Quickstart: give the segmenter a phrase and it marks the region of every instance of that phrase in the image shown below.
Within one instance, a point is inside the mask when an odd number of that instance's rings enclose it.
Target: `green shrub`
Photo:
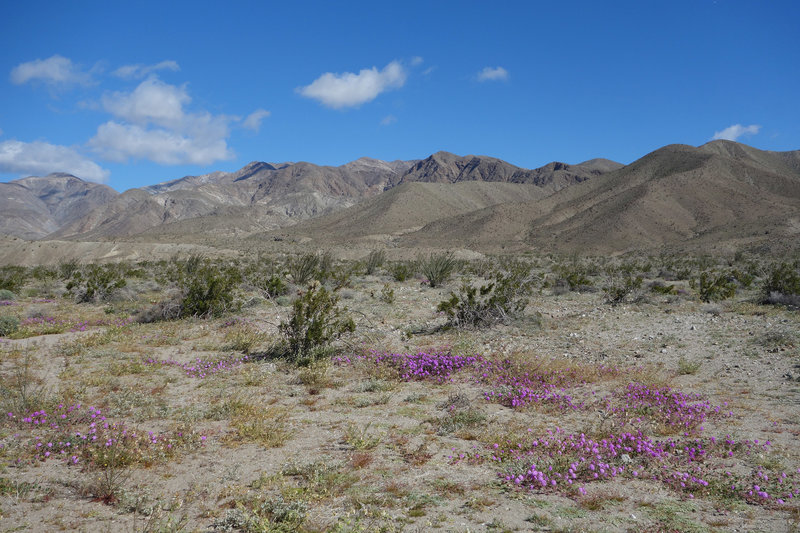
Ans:
[[[111,298],[114,292],[126,286],[127,282],[120,274],[117,268],[113,265],[90,265],[82,270],[78,270],[73,273],[71,280],[67,283],[66,288],[75,297],[77,302],[90,302],[105,301]]]
[[[677,294],[677,290],[674,285],[666,284],[660,281],[653,281],[649,287],[651,292],[659,294],[669,295],[673,295]]]
[[[701,272],[699,279],[691,279],[690,284],[691,288],[696,290],[701,300],[705,302],[718,301],[724,300],[733,297],[736,292],[736,284],[732,276],[726,273],[710,272]]]
[[[583,292],[593,290],[593,282],[588,276],[588,272],[585,266],[578,264],[573,265],[559,266],[554,267],[553,271],[558,277],[556,281],[555,286],[567,287],[570,291],[579,292]]]
[[[416,265],[412,262],[396,262],[391,265],[389,270],[393,277],[395,281],[403,282],[414,275],[416,271]]]
[[[800,307],[800,270],[797,263],[793,265],[786,263],[772,265],[770,272],[766,278],[762,287],[762,302],[771,304],[788,305]]]
[[[386,255],[384,250],[372,250],[366,259],[365,264],[365,275],[372,275],[376,270],[382,266],[385,260]]]
[[[426,258],[422,258],[418,260],[419,268],[420,272],[426,277],[431,287],[436,287],[448,281],[456,265],[455,257],[453,252],[448,252],[437,254],[432,253]]]
[[[28,273],[26,267],[16,266],[5,266],[0,269],[0,289],[4,289],[18,294],[27,281]]]
[[[7,336],[12,334],[16,332],[19,328],[20,323],[19,319],[15,316],[0,316],[0,336]]]
[[[355,325],[352,319],[337,305],[339,300],[338,296],[318,283],[312,283],[304,293],[294,301],[292,312],[288,321],[280,323],[279,330],[286,339],[289,359],[300,364],[309,364],[319,357],[320,349],[325,347],[328,343],[340,337],[344,334],[355,330]]]
[[[54,268],[47,267],[43,266],[36,266],[31,269],[31,276],[35,279],[40,281],[53,280],[58,277],[58,271]]]
[[[16,295],[15,293],[7,289],[0,289],[0,301],[11,301],[15,300],[17,296]]]
[[[643,281],[641,276],[634,276],[631,270],[617,271],[609,269],[611,276],[609,283],[604,289],[606,300],[609,304],[616,305],[622,303],[640,289]]]
[[[450,298],[439,303],[436,309],[449,317],[449,325],[458,328],[472,328],[484,326],[506,321],[513,316],[522,312],[527,304],[527,295],[531,287],[531,283],[527,277],[522,277],[509,273],[505,274],[496,273],[492,282],[477,288],[469,284],[463,284],[458,294],[451,292]]]
[[[238,269],[232,267],[226,268],[219,268],[206,262],[200,266],[193,268],[192,276],[184,276],[180,282],[182,296],[180,305],[179,316],[184,317],[194,316],[199,317],[218,317],[228,311],[233,311],[239,307],[235,302],[235,290],[241,280],[241,275]]]

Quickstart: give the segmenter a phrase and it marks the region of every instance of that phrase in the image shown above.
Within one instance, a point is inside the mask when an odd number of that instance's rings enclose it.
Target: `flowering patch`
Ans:
[[[16,462],[39,462],[57,458],[69,464],[86,464],[102,467],[107,466],[112,455],[116,466],[127,466],[135,464],[150,465],[175,454],[178,450],[196,447],[203,444],[207,437],[191,432],[158,433],[142,431],[119,422],[108,420],[99,409],[91,406],[87,408],[79,404],[67,406],[62,404],[50,413],[43,409],[21,416],[11,412],[5,414],[5,425],[14,427],[15,432],[4,441],[5,448],[13,446],[21,452]]]
[[[222,372],[231,372],[250,360],[247,355],[239,356],[232,355],[216,360],[207,360],[198,358],[191,362],[183,363],[173,360],[157,360],[149,357],[144,363],[148,365],[172,366],[181,368],[188,377],[201,379]]]
[[[406,381],[417,380],[431,380],[440,383],[452,380],[453,374],[461,369],[473,366],[481,359],[477,356],[465,356],[455,355],[446,350],[427,352],[418,352],[414,354],[379,352],[372,349],[368,354],[351,357],[337,357],[334,361],[338,364],[349,364],[356,360],[367,361],[379,366],[388,366],[396,369],[401,379]]]
[[[629,383],[625,391],[606,399],[605,411],[618,419],[629,420],[635,423],[648,418],[669,429],[695,433],[702,431],[702,425],[708,417],[715,416],[732,415],[729,411],[725,413],[722,408],[727,406],[727,402],[722,406],[714,406],[701,395],[684,393],[667,387],[652,387],[639,383]]]
[[[109,326],[119,328],[124,328],[136,322],[132,317],[112,319],[81,320],[77,321],[73,319],[50,316],[26,318],[20,322],[20,327],[15,337],[23,338],[41,335],[83,331],[94,327]]]

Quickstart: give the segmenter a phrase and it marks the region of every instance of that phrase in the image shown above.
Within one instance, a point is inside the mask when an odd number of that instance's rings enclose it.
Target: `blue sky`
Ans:
[[[554,160],[576,163],[599,156],[628,163],[667,143],[700,145],[715,137],[730,138],[765,150],[800,150],[800,1],[718,1],[547,2],[239,2],[165,1],[155,2],[4,2],[0,35],[0,180],[64,171],[123,190],[185,176],[240,168],[251,161],[305,161],[336,166],[363,156],[389,160],[423,158],[439,150],[493,156],[532,169]]]

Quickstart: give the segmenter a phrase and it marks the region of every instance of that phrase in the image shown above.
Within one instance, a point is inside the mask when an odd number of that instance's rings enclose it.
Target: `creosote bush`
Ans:
[[[493,280],[488,284],[476,287],[466,283],[462,285],[458,293],[451,292],[449,299],[443,301],[438,304],[437,310],[446,314],[449,318],[449,325],[458,328],[472,328],[491,325],[500,322],[505,322],[510,318],[522,312],[527,304],[527,295],[531,287],[531,283],[527,277],[511,274],[496,273]]]
[[[74,271],[70,280],[65,287],[75,298],[78,303],[88,302],[107,301],[113,296],[114,292],[128,285],[120,271],[121,269],[116,265],[90,265],[83,269]]]
[[[234,268],[220,268],[206,263],[201,266],[190,276],[185,276],[180,283],[183,295],[180,307],[180,317],[192,316],[203,317],[218,317],[228,311],[234,310],[237,306],[234,301],[234,292],[241,278],[238,270]]]
[[[18,294],[20,290],[25,284],[28,277],[28,273],[26,267],[16,266],[5,266],[0,268],[0,289],[4,289]]]
[[[736,283],[730,274],[713,272],[702,272],[697,280],[690,280],[690,286],[697,291],[700,298],[703,302],[719,301],[728,299],[734,296],[736,292]]]
[[[338,307],[339,297],[317,282],[310,285],[307,290],[294,301],[291,315],[288,322],[282,322],[279,327],[281,334],[285,337],[289,359],[298,364],[308,364],[319,358],[327,344],[347,333],[355,331],[355,324],[345,311]]]
[[[762,302],[770,304],[785,305],[796,307],[800,307],[800,266],[796,261],[795,264],[784,263],[773,265],[762,286]]]
[[[606,296],[607,302],[616,305],[622,303],[640,289],[643,281],[641,276],[635,276],[629,271],[623,271],[620,276],[617,272],[612,272],[611,278],[609,283],[604,290]]]
[[[15,316],[0,316],[0,337],[10,335],[16,332],[19,328],[20,324],[20,320]]]
[[[416,270],[416,265],[412,262],[396,262],[391,265],[389,269],[394,281],[403,282],[415,274]]]

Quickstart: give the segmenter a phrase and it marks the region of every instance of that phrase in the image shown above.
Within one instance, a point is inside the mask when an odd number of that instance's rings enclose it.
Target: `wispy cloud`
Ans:
[[[417,66],[423,63],[424,59],[420,56],[413,56],[410,62],[411,66]]]
[[[242,126],[255,132],[259,131],[262,120],[270,116],[271,112],[263,109],[258,109],[246,117],[242,123]]]
[[[347,72],[339,74],[333,73],[325,73],[308,85],[297,89],[298,93],[306,97],[317,100],[327,107],[338,109],[349,107],[355,107],[373,100],[380,94],[390,89],[402,87],[405,83],[407,76],[405,69],[398,61],[393,61],[380,71],[375,67],[368,69],[362,69],[358,74]]]
[[[12,83],[19,85],[31,82],[41,82],[52,87],[66,87],[76,85],[90,85],[92,81],[91,74],[83,71],[68,58],[58,55],[45,59],[39,59],[19,64],[11,70],[10,77]]]
[[[716,131],[711,139],[712,140],[726,140],[735,141],[740,137],[758,134],[761,128],[761,125],[754,125],[744,126],[740,124],[734,124],[720,131]]]
[[[509,79],[509,74],[507,70],[500,66],[495,67],[486,67],[479,72],[477,76],[478,81],[505,81]]]
[[[205,111],[188,112],[183,108],[192,101],[185,86],[176,86],[164,83],[152,75],[131,92],[115,92],[104,96],[102,102],[104,109],[123,122],[112,120],[99,126],[96,134],[88,144],[105,159],[123,162],[130,158],[147,159],[160,164],[191,164],[206,165],[218,161],[232,158],[233,154],[227,145],[230,124],[236,118],[223,115],[213,115]]]
[[[88,181],[105,183],[111,173],[71,148],[40,141],[28,143],[15,140],[0,142],[0,172],[27,175],[44,175],[56,172],[66,172]]]
[[[172,60],[165,60],[153,65],[135,64],[122,66],[112,72],[113,75],[123,79],[142,79],[155,72],[162,70],[179,71],[180,68],[177,62]]]
[[[398,121],[396,116],[390,114],[390,115],[385,116],[381,121],[379,125],[386,126],[393,124]]]

